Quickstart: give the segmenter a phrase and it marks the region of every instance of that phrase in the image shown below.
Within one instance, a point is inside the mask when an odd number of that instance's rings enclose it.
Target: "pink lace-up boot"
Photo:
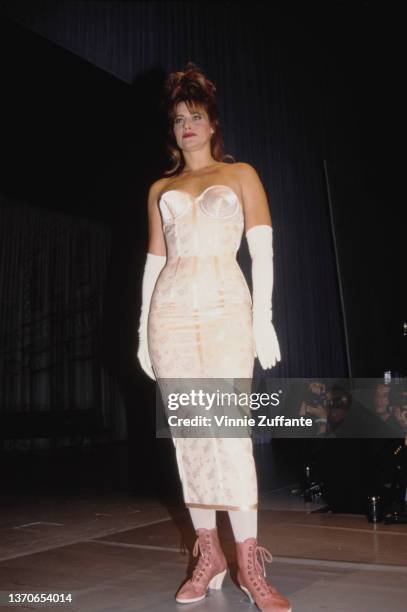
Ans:
[[[267,582],[266,578],[265,561],[272,562],[272,554],[265,548],[258,545],[256,538],[248,538],[242,542],[236,542],[237,560],[238,566],[237,579],[241,588],[247,595],[252,603],[254,602],[262,612],[291,612],[292,608],[290,602],[271,585]],[[260,556],[262,566],[260,566],[257,556]]]
[[[217,528],[210,529],[200,528],[196,530],[197,538],[194,546],[193,553],[194,557],[198,555],[198,551],[200,551],[200,557],[191,577],[178,591],[176,595],[176,601],[179,603],[191,603],[199,601],[205,598],[208,588],[213,589],[221,589],[222,585],[227,569],[227,563],[219,542]]]

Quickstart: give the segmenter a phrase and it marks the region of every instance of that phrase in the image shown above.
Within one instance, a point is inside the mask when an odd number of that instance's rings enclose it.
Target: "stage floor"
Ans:
[[[50,610],[123,611],[147,610],[151,612],[167,612],[171,610],[245,610],[253,612],[254,607],[234,583],[235,561],[233,538],[226,512],[218,512],[218,527],[230,569],[221,592],[211,592],[204,601],[188,606],[176,604],[174,595],[190,567],[194,533],[188,514],[180,505],[123,494],[58,493],[20,496],[18,500],[9,498],[2,506],[0,530],[0,573],[3,598],[6,592],[73,592],[74,604],[46,608]],[[267,565],[268,577],[290,600],[297,612],[360,612],[405,611],[407,598],[407,525],[370,524],[363,515],[314,513],[318,504],[306,504],[287,488],[261,494],[259,516],[259,543],[272,551],[274,561]],[[2,604],[0,610],[19,609]],[[42,609],[38,606],[25,605],[24,609]]]

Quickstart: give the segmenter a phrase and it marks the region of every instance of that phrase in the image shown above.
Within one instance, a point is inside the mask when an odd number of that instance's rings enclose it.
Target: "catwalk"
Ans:
[[[166,612],[180,610],[173,598],[175,586],[184,579],[194,540],[194,533],[188,513],[180,500],[138,496],[112,489],[112,484],[124,459],[111,452],[110,457],[112,480],[107,482],[109,467],[106,459],[94,457],[102,468],[95,475],[93,492],[85,478],[90,465],[85,452],[80,459],[81,471],[75,469],[76,488],[60,485],[58,490],[34,485],[31,491],[28,483],[20,487],[20,495],[3,493],[2,504],[0,570],[2,592],[72,592],[74,604],[65,609],[72,610],[130,612],[147,609],[152,612]],[[267,565],[268,577],[288,595],[296,612],[315,612],[322,609],[332,612],[381,612],[386,609],[396,612],[405,611],[407,572],[407,525],[370,524],[363,515],[319,513],[317,504],[307,503],[290,492],[290,486],[273,491],[261,490],[259,498],[259,531],[263,542],[273,550],[273,562]],[[229,611],[233,610],[253,612],[253,608],[234,582],[236,572],[233,537],[225,511],[218,516],[219,531],[229,567],[222,591],[210,593],[204,601],[194,605],[194,610]],[[260,455],[257,447],[256,462],[262,472],[269,459]],[[272,477],[275,483],[287,480],[289,474],[279,474],[272,467]]]

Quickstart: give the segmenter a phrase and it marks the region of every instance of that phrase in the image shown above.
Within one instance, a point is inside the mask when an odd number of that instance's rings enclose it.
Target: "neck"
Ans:
[[[215,165],[218,163],[211,157],[195,157],[197,156],[190,157],[186,154],[184,158],[185,164],[183,171],[185,173],[191,173],[198,172],[205,169]]]
[[[184,170],[182,170],[186,173],[197,173],[201,171],[209,168],[212,166],[216,165],[217,162],[211,162],[213,163],[206,164],[202,166],[196,165],[198,166],[184,166]]]

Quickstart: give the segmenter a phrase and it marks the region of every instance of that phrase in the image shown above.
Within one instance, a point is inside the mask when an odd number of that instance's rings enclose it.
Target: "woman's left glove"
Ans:
[[[281,359],[279,343],[272,321],[272,312],[273,270],[273,233],[271,225],[258,225],[251,228],[246,232],[246,236],[252,261],[253,308],[253,332],[255,348],[255,353],[263,369],[268,369],[276,365]]]
[[[137,356],[139,362],[143,370],[152,380],[156,380],[152,366],[148,350],[147,329],[149,311],[152,294],[158,277],[166,262],[166,256],[156,255],[151,253],[147,253],[146,261],[144,269],[142,285],[142,302],[139,326],[138,330],[139,342]]]

